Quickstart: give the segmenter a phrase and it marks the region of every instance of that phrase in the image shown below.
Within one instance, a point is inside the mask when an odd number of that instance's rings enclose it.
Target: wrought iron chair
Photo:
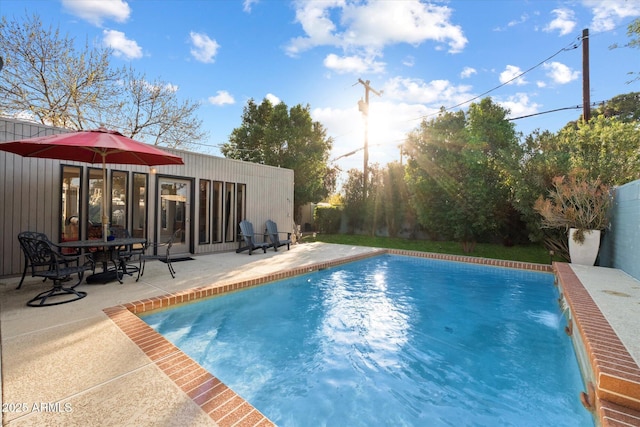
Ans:
[[[53,288],[40,293],[28,301],[27,305],[37,307],[58,305],[84,298],[87,294],[74,289],[82,281],[85,271],[93,269],[93,260],[89,259],[80,265],[80,256],[67,256],[58,251],[56,246],[43,233],[23,232],[18,235],[18,240],[31,268],[33,277],[43,277],[44,280],[49,279],[53,281]],[[79,275],[78,280],[74,285],[66,287],[61,284],[75,274]],[[53,298],[52,302],[46,302],[49,298],[62,296],[70,294],[71,298]]]
[[[142,261],[141,257],[144,253],[145,249],[144,245],[140,244],[134,245],[126,245],[120,246],[114,249],[117,261],[116,272],[118,281],[122,284],[122,278],[125,274],[132,276],[135,271],[139,272],[142,266]],[[132,238],[129,232],[126,228],[120,227],[111,227],[111,235],[117,239],[124,238]],[[138,264],[137,266],[129,264],[131,261],[135,261],[137,259]]]
[[[75,251],[72,253],[68,253],[68,248],[66,252],[62,250],[58,247],[54,243],[50,241],[47,235],[43,233],[26,231],[19,233],[18,238],[20,242],[20,236],[28,237],[32,237],[46,240],[52,245],[57,248],[55,249],[62,254],[67,258],[68,262],[72,262],[77,261],[80,257],[80,251]],[[41,265],[32,265],[33,260],[29,259],[26,252],[23,250],[24,255],[25,259],[24,263],[24,267],[21,279],[16,289],[20,289],[26,276],[27,270],[31,267],[48,267],[49,263],[47,262]],[[43,282],[47,280],[47,278],[43,278]]]
[[[173,243],[179,239],[183,229],[177,229],[171,237],[165,243],[149,243],[144,246],[144,252],[140,257],[140,261],[141,263],[136,281],[138,281],[144,273],[145,265],[147,260],[159,260],[165,262],[167,265],[172,278],[175,278],[175,271],[172,265],[171,260],[170,253]],[[145,253],[150,249],[153,253]],[[159,249],[162,252],[162,248],[166,249],[161,253],[159,253]]]

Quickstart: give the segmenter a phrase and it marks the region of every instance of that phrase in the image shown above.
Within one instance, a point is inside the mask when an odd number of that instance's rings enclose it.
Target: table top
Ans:
[[[129,237],[131,238],[117,238],[110,240],[105,241],[100,239],[83,240],[71,241],[67,241],[59,243],[58,246],[65,248],[81,248],[104,247],[127,246],[127,245],[142,244],[146,243],[147,239],[143,238]]]

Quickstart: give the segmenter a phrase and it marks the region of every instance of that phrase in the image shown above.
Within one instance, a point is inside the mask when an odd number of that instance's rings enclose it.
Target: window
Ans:
[[[127,228],[127,193],[127,186],[128,173],[123,171],[113,171],[111,175],[111,195],[112,193],[111,201],[110,224],[113,227]]]
[[[199,224],[199,244],[205,244],[210,243],[210,205],[209,198],[211,182],[207,180],[200,180],[199,191],[199,210],[198,214]]]
[[[72,241],[80,239],[80,223],[81,178],[82,168],[74,166],[66,166],[62,165],[61,194],[61,214],[60,218],[61,222],[61,232],[60,241]]]
[[[102,223],[101,214],[103,183],[103,170],[101,169],[89,168],[88,189],[88,208],[87,212],[88,218],[88,229],[87,231],[89,240],[93,238],[98,239],[102,237]]]
[[[240,234],[239,222],[246,219],[245,205],[246,203],[246,184],[237,184],[236,205],[237,230],[236,234]]]
[[[235,241],[236,228],[235,207],[235,183],[225,183],[225,242],[231,242]]]
[[[146,229],[147,231],[146,223],[147,213],[146,209],[147,203],[147,174],[139,173],[133,173],[133,182],[131,199],[132,203],[132,237],[146,237]]]
[[[212,184],[212,214],[211,216],[213,232],[213,242],[215,243],[222,242],[223,238],[222,229],[223,231],[223,182],[214,181]]]

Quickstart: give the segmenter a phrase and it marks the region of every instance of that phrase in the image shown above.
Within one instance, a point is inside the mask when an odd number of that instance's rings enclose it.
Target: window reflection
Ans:
[[[102,238],[102,234],[101,225],[102,221],[101,216],[101,212],[103,184],[103,170],[92,168],[89,169],[88,190],[88,208],[87,212],[88,220],[88,239],[97,239]]]
[[[147,214],[146,210],[147,202],[147,175],[142,173],[133,173],[133,185],[131,198],[132,204],[132,235],[135,237],[146,237],[146,222]]]
[[[80,210],[81,180],[81,168],[72,166],[62,166],[61,195],[62,195],[61,208],[61,241],[70,241],[79,240],[80,236]]]
[[[121,171],[113,171],[111,177],[111,194],[112,192],[110,223],[112,227],[117,227],[126,228],[127,220],[126,210],[127,204],[127,183],[128,173]]]
[[[198,215],[199,223],[199,244],[205,244],[210,242],[210,222],[209,208],[210,210],[209,195],[210,181],[206,180],[200,180],[199,195],[199,217]]]

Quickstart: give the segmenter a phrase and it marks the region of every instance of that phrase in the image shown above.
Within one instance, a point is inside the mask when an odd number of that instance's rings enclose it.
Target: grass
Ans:
[[[303,237],[303,242],[321,242],[360,246],[384,248],[390,248],[457,255],[464,255],[487,258],[544,264],[551,264],[551,259],[549,253],[542,245],[534,244],[513,246],[509,247],[497,244],[478,243],[472,253],[464,253],[461,244],[457,242],[450,242],[419,240],[411,240],[402,238],[382,237],[374,237],[362,235],[332,234],[318,234],[314,237],[310,235]]]

